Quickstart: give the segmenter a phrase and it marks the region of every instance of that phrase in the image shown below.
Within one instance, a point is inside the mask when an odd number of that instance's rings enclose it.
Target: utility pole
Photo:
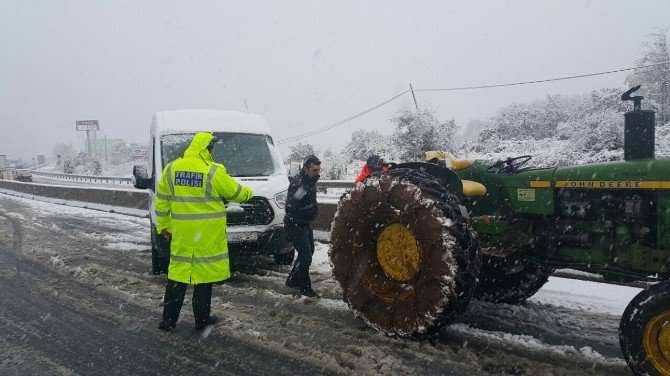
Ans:
[[[105,161],[107,164],[108,160],[107,143],[107,137],[105,133],[104,139],[104,143],[105,157]]]
[[[245,109],[246,107],[246,112],[249,113],[249,111],[246,99],[244,99]]]
[[[413,98],[417,113],[419,112],[419,109],[415,94],[414,90],[411,83],[409,85],[411,93],[412,93]]]

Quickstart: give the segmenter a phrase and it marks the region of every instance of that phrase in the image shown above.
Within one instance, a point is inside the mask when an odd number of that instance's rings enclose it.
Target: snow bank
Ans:
[[[567,356],[580,356],[596,363],[619,366],[626,366],[625,360],[618,358],[608,358],[598,353],[588,346],[582,347],[578,349],[573,346],[565,345],[549,345],[529,335],[519,335],[502,332],[492,332],[479,329],[463,324],[452,324],[449,329],[464,335],[483,338],[494,341],[499,344],[501,342],[513,347],[528,349],[538,351],[544,351]]]
[[[630,287],[555,277],[550,277],[546,285],[528,300],[540,304],[549,305],[582,311],[604,313],[617,316],[622,315],[627,305],[642,289],[640,288]]]

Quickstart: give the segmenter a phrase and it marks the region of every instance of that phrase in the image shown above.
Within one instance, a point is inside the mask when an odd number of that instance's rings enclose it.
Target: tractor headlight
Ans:
[[[287,190],[276,194],[274,197],[274,200],[276,204],[279,208],[284,209],[285,207],[286,202],[287,198]]]

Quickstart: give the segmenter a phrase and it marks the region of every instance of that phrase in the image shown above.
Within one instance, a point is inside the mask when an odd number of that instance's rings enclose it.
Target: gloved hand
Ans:
[[[165,229],[164,228],[161,232],[161,236],[162,234],[166,239],[166,240],[170,241],[171,239],[171,233],[169,232]]]

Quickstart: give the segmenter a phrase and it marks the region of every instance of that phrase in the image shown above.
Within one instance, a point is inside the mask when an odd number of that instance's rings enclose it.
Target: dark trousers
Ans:
[[[311,282],[309,274],[309,268],[312,262],[312,256],[314,252],[313,230],[308,226],[300,226],[292,227],[286,227],[287,235],[287,240],[291,241],[298,254],[296,261],[294,262],[292,270],[287,280],[287,284],[299,286],[302,289],[311,289]]]
[[[168,279],[164,299],[163,321],[173,326],[177,322],[183,303],[188,284],[179,282]],[[192,305],[196,326],[205,326],[210,316],[211,304],[212,283],[204,283],[202,284],[195,284],[193,294]]]

